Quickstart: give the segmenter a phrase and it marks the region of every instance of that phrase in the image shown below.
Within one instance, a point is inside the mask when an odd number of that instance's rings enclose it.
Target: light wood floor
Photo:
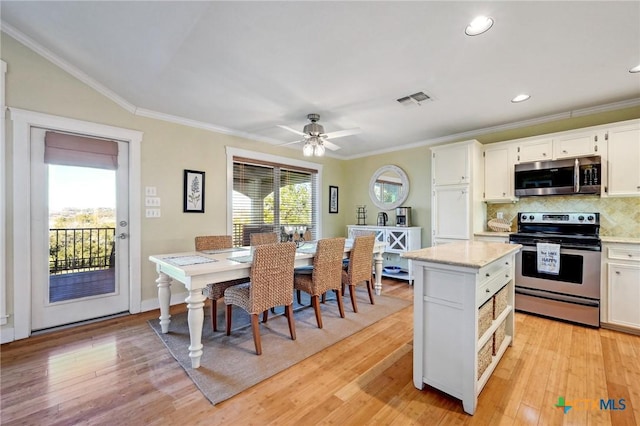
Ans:
[[[380,424],[406,425],[469,424],[486,425],[513,424],[640,425],[640,337],[603,329],[592,329],[516,313],[516,340],[507,352],[480,396],[477,413],[473,417],[464,413],[460,402],[433,389],[417,390],[412,384],[412,307],[408,307],[217,406],[211,406],[171,356],[145,321],[158,317],[158,312],[150,312],[37,336],[1,346],[1,425],[107,424],[111,425],[220,424],[234,425],[257,424],[298,425],[331,424],[347,425]],[[402,281],[384,280],[384,293],[412,300],[412,288]],[[590,406],[602,399],[624,400],[625,410],[603,410]],[[561,396],[575,406],[566,414],[555,406]],[[186,309],[180,306],[172,309],[176,312]]]

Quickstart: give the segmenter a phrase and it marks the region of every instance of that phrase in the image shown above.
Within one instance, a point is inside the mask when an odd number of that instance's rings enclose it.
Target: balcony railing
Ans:
[[[250,234],[254,233],[271,232],[280,231],[282,241],[287,241],[288,235],[284,231],[284,223],[282,226],[278,226],[271,224],[245,224],[233,223],[233,242],[234,246],[249,246],[250,242]],[[288,226],[298,227],[299,226],[305,226],[310,234],[313,235],[313,228],[307,224],[285,224]]]
[[[49,264],[50,274],[61,274],[97,270],[110,268],[115,266],[115,228],[51,228],[49,237],[50,241]]]

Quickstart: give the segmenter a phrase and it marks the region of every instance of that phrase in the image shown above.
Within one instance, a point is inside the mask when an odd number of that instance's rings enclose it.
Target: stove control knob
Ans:
[[[529,218],[530,220],[534,220],[534,216],[532,215],[530,215]]]
[[[584,220],[584,216],[580,215],[578,218],[579,221],[583,221]]]
[[[522,222],[523,221],[526,221],[527,217],[524,213],[521,217]]]
[[[594,216],[588,216],[588,221],[593,221],[594,220]]]

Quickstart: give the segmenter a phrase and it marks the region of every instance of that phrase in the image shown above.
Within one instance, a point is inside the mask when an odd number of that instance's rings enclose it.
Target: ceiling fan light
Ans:
[[[303,150],[303,154],[305,157],[309,157],[313,155],[314,153],[314,145],[310,142],[308,141],[304,143]]]
[[[325,153],[325,148],[321,141],[315,147],[315,155],[318,156],[323,156]]]
[[[494,22],[492,18],[485,16],[478,16],[473,19],[471,23],[466,27],[465,32],[468,36],[473,36],[481,34],[487,31],[492,27]]]

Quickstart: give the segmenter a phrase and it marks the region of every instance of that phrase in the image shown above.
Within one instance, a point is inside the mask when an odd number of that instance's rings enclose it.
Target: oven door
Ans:
[[[601,251],[595,251],[560,248],[560,266],[558,275],[537,271],[537,250],[535,246],[523,246],[522,250],[516,256],[516,277],[515,286],[521,287],[595,299],[600,299]]]

